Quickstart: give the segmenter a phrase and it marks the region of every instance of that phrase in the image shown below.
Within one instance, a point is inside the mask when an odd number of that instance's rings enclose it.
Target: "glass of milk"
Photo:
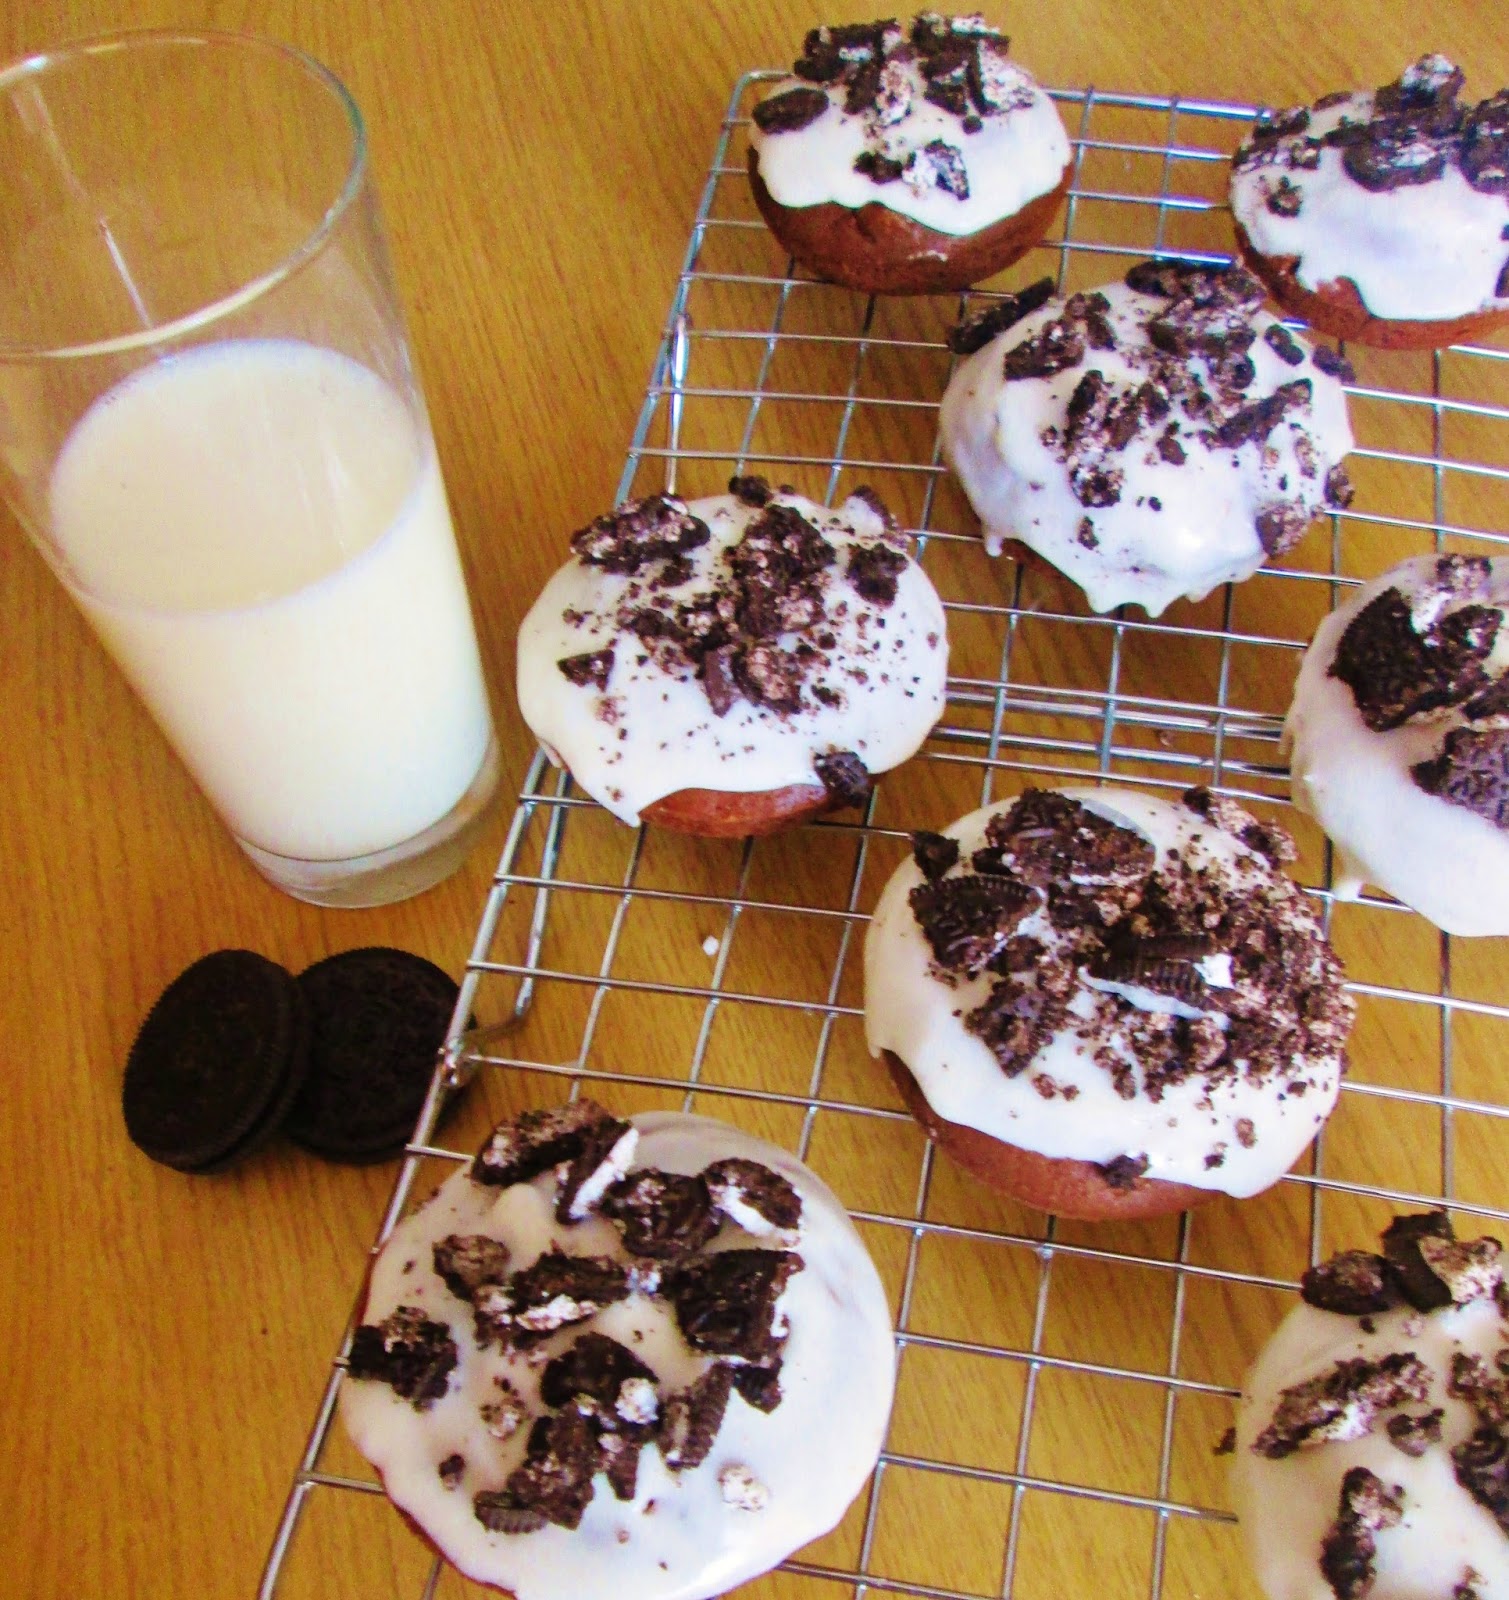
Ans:
[[[337,79],[298,51],[242,36],[132,33],[61,49],[0,70],[0,490],[256,868],[289,894],[323,905],[380,905],[426,889],[459,865],[497,787],[499,758],[471,614],[423,396],[410,358],[357,108]]]

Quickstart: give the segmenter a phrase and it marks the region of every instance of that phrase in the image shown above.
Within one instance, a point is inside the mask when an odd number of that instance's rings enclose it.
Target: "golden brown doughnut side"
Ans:
[[[1066,166],[1057,187],[1027,203],[1021,210],[975,233],[959,236],[933,230],[874,201],[856,210],[831,202],[805,207],[786,207],[772,198],[759,173],[757,152],[748,152],[750,185],[759,211],[776,238],[795,259],[827,280],[867,293],[921,294],[960,291],[1013,264],[1043,239],[1066,196],[1072,176],[1072,162]]]
[[[1297,257],[1267,257],[1257,250],[1239,223],[1235,226],[1240,255],[1251,271],[1262,280],[1277,304],[1288,314],[1304,318],[1313,329],[1339,339],[1387,350],[1417,350],[1438,348],[1482,336],[1499,327],[1509,325],[1509,309],[1490,309],[1447,320],[1393,320],[1377,318],[1369,312],[1350,278],[1337,279],[1309,291],[1296,278]]]
[[[763,836],[811,819],[837,807],[833,799],[820,784],[795,784],[773,790],[743,793],[697,788],[681,789],[642,808],[642,821],[677,832],[708,838],[742,838]]]
[[[1215,1199],[1218,1192],[1146,1177],[1133,1179],[1125,1187],[1113,1187],[1092,1162],[1063,1158],[1051,1158],[1018,1147],[972,1128],[943,1119],[933,1110],[908,1068],[892,1051],[881,1051],[891,1077],[909,1110],[940,1150],[995,1191],[1046,1212],[1083,1221],[1133,1220],[1176,1213]]]

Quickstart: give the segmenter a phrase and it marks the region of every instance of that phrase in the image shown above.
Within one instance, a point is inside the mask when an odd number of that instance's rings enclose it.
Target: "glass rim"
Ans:
[[[83,59],[145,48],[209,48],[280,58],[324,88],[343,110],[351,136],[351,152],[344,180],[316,224],[299,243],[270,268],[209,303],[159,325],[104,339],[75,344],[21,344],[0,339],[0,362],[61,361],[129,353],[168,343],[248,306],[278,287],[318,254],[350,208],[365,182],[368,164],[368,135],[360,109],[344,83],[317,59],[297,47],[251,33],[208,29],[152,29],[121,29],[29,54],[0,67],[0,95],[8,95],[16,86]]]

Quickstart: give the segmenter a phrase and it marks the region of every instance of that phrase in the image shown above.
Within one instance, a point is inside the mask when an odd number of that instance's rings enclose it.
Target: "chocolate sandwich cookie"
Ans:
[[[311,1020],[310,1069],[306,1084],[287,1117],[288,1137],[313,1153],[337,1161],[357,1163],[385,1160],[401,1153],[418,1120],[457,999],[459,985],[438,967],[417,955],[394,949],[372,947],[343,952],[312,965],[296,981]]]
[[[304,997],[286,969],[249,950],[221,950],[196,961],[168,986],[147,1016],[128,1055],[122,1090],[122,1106],[129,1137],[151,1159],[187,1173],[204,1174],[223,1170],[262,1147],[277,1130],[306,1081],[309,1058],[309,1029]]]

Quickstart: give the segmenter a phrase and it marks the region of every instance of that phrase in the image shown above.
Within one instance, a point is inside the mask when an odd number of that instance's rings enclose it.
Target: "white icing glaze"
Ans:
[[[1043,437],[1045,428],[1064,428],[1070,398],[1087,370],[1096,369],[1117,389],[1139,387],[1147,378],[1144,362],[1150,349],[1142,327],[1166,302],[1120,283],[1103,286],[1119,348],[1087,351],[1082,363],[1046,378],[1004,379],[1002,365],[1005,352],[1031,337],[1063,311],[1064,301],[1053,299],[960,363],[943,397],[940,421],[942,450],[981,521],[988,550],[995,555],[1012,536],[1029,546],[1079,584],[1096,612],[1132,601],[1156,617],[1177,597],[1202,598],[1220,583],[1248,578],[1265,559],[1254,521],[1262,509],[1280,499],[1300,499],[1312,516],[1322,512],[1326,475],[1352,449],[1344,389],[1309,361],[1289,367],[1261,337],[1277,319],[1259,310],[1250,318],[1258,336],[1248,352],[1257,372],[1243,399],[1263,398],[1299,377],[1312,382],[1311,405],[1290,412],[1263,446],[1251,441],[1236,448],[1206,448],[1196,437],[1201,426],[1175,409],[1188,459],[1177,465],[1161,458],[1152,445],[1157,429],[1144,434],[1114,461],[1126,473],[1119,501],[1113,506],[1089,509],[1075,497],[1065,465]],[[1301,428],[1315,449],[1315,471],[1306,475],[1295,447]],[[1088,516],[1098,543],[1090,549],[1079,541],[1081,522]],[[1209,363],[1195,356],[1191,366],[1209,383]]]
[[[897,599],[884,608],[862,599],[844,574],[844,554],[852,545],[872,545],[886,536],[882,519],[863,499],[850,498],[836,514],[797,494],[775,494],[773,503],[797,508],[835,546],[840,560],[825,573],[827,623],[836,640],[827,686],[841,693],[840,705],[822,706],[807,689],[804,709],[784,715],[740,697],[722,718],[715,716],[702,685],[689,674],[669,674],[616,626],[615,614],[633,585],[645,582],[571,560],[553,576],[519,628],[517,692],[522,715],[537,738],[588,794],[625,823],[637,824],[641,810],[654,801],[689,787],[747,794],[818,781],[813,758],[837,750],[853,750],[872,774],[884,773],[914,754],[944,710],[947,667],[946,627],[942,605],[929,579],[912,560],[897,576]],[[760,512],[730,494],[690,502],[688,509],[707,523],[712,538],[689,556],[695,570],[688,582],[642,597],[646,605],[670,604],[704,590],[727,569],[723,557]],[[557,665],[560,659],[602,648],[615,638],[620,642],[606,691],[569,682]],[[600,715],[607,697],[615,703],[612,722]]]
[[[1357,589],[1346,603],[1323,620],[1303,660],[1285,727],[1294,802],[1313,816],[1341,853],[1336,893],[1351,899],[1369,882],[1397,898],[1448,933],[1467,936],[1509,934],[1509,835],[1472,811],[1425,792],[1410,777],[1412,765],[1436,757],[1447,734],[1465,723],[1460,707],[1447,708],[1383,733],[1370,730],[1360,716],[1350,687],[1328,672],[1348,623],[1365,605],[1392,586],[1411,599],[1430,588],[1435,557],[1418,557],[1400,564]],[[1509,609],[1509,561],[1491,562],[1491,602]],[[1438,611],[1434,601],[1418,613],[1423,628]],[[1499,644],[1509,643],[1509,630],[1501,626]]]
[[[1480,1600],[1509,1600],[1509,1542],[1492,1517],[1456,1481],[1449,1451],[1474,1431],[1472,1408],[1444,1392],[1453,1352],[1460,1350],[1492,1358],[1503,1343],[1503,1327],[1492,1298],[1482,1298],[1424,1316],[1406,1307],[1374,1316],[1372,1335],[1354,1318],[1299,1304],[1278,1328],[1246,1378],[1237,1426],[1237,1446],[1231,1469],[1235,1503],[1260,1583],[1271,1600],[1336,1600],[1318,1565],[1322,1541],[1336,1519],[1342,1478],[1350,1467],[1363,1465],[1389,1485],[1405,1488],[1404,1516],[1396,1526],[1376,1532],[1376,1578],[1368,1600],[1448,1600],[1470,1566],[1478,1575],[1471,1587]],[[1405,1408],[1414,1415],[1439,1406],[1444,1412],[1441,1443],[1414,1459],[1393,1445],[1383,1427],[1356,1441],[1318,1443],[1276,1461],[1253,1453],[1250,1445],[1270,1420],[1282,1390],[1329,1371],[1336,1362],[1360,1357],[1375,1361],[1394,1351],[1412,1351],[1431,1371],[1430,1397]]]
[[[1378,319],[1442,320],[1494,308],[1509,308],[1509,298],[1495,296],[1495,286],[1509,259],[1503,231],[1509,224],[1509,197],[1474,190],[1453,162],[1432,182],[1373,193],[1347,175],[1339,147],[1325,146],[1314,171],[1277,164],[1259,164],[1232,171],[1232,213],[1258,251],[1268,257],[1296,258],[1295,277],[1311,292],[1340,279],[1351,279],[1367,309]],[[1303,137],[1319,138],[1344,121],[1367,122],[1371,115],[1375,96],[1366,91],[1312,114]],[[1300,192],[1300,210],[1294,217],[1278,216],[1265,202],[1281,175]]]
[[[1295,1062],[1294,1076],[1310,1085],[1302,1096],[1285,1093],[1285,1083],[1229,1078],[1212,1086],[1199,1074],[1165,1087],[1156,1103],[1144,1092],[1141,1070],[1119,1030],[1086,1044],[1066,1023],[1022,1072],[1007,1078],[990,1048],[964,1026],[964,1015],[984,1001],[994,981],[988,972],[948,987],[933,975],[931,951],[907,901],[910,891],[924,879],[909,855],[882,891],[865,944],[865,1024],[871,1054],[889,1049],[906,1064],[934,1111],[944,1118],[1045,1156],[1107,1163],[1124,1154],[1147,1155],[1147,1176],[1245,1197],[1268,1187],[1292,1164],[1333,1108],[1339,1087],[1340,1059]],[[1259,892],[1274,870],[1237,839],[1186,809],[1129,789],[1070,789],[1061,791],[1104,818],[1144,835],[1159,853],[1176,850],[1224,875],[1245,859],[1259,868],[1233,886],[1236,894]],[[960,842],[962,862],[984,842],[988,818],[1010,807],[1005,802],[969,814],[944,831]],[[1133,1064],[1137,1098],[1123,1099],[1093,1053],[1098,1042]],[[1061,939],[1042,910],[1022,921],[1016,932],[1053,948]],[[1127,984],[1121,991],[1140,1009],[1174,1012],[1178,1003]],[[1078,1090],[1074,1099],[1044,1098],[1032,1081],[1044,1072],[1057,1084]],[[1085,984],[1070,1005],[1071,1019],[1090,1016],[1094,991]],[[1235,1127],[1244,1117],[1253,1124],[1250,1146],[1244,1146]],[[1204,1158],[1221,1145],[1224,1164],[1207,1169]]]
[[[786,1152],[709,1118],[652,1112],[632,1119],[641,1137],[630,1166],[691,1174],[728,1155],[755,1160],[788,1178],[804,1202],[798,1247],[805,1266],[788,1281],[777,1311],[791,1325],[781,1377],[784,1400],[767,1415],[733,1395],[711,1452],[698,1467],[673,1475],[654,1446],[642,1450],[634,1499],[620,1502],[600,1474],[578,1530],[552,1525],[524,1535],[490,1533],[476,1518],[471,1504],[477,1491],[500,1488],[523,1454],[527,1424],[500,1442],[478,1413],[505,1374],[536,1411],[541,1368],[523,1356],[476,1350],[470,1309],[432,1272],[432,1245],[452,1233],[488,1233],[508,1243],[511,1270],[524,1269],[546,1248],[627,1260],[614,1225],[596,1215],[567,1229],[554,1219],[554,1174],[499,1190],[475,1184],[463,1168],[395,1230],[373,1267],[363,1322],[379,1322],[403,1304],[449,1325],[461,1359],[445,1396],[421,1413],[383,1382],[346,1379],[339,1394],[341,1415],[354,1444],[381,1474],[387,1491],[464,1574],[528,1600],[575,1600],[612,1593],[614,1600],[704,1600],[765,1571],[837,1523],[874,1465],[883,1438],[894,1384],[894,1349],[885,1294],[871,1260],[841,1205],[816,1175]],[[592,1328],[625,1343],[654,1370],[667,1393],[692,1381],[710,1364],[684,1342],[668,1305],[633,1292],[571,1332]],[[447,1490],[436,1468],[455,1451],[468,1462],[460,1484]],[[754,1242],[727,1223],[715,1246],[750,1246]]]
[[[930,182],[913,185],[903,179],[881,185],[853,167],[855,159],[868,148],[869,114],[851,115],[844,111],[845,90],[840,86],[828,86],[829,108],[802,130],[766,134],[752,123],[748,138],[758,157],[760,176],[775,201],[793,209],[831,202],[854,210],[874,202],[944,234],[969,235],[1015,213],[1060,182],[1071,155],[1061,117],[1050,98],[1025,71],[1008,62],[1005,69],[1019,77],[1027,104],[984,119],[978,132],[966,134],[958,117],[923,99],[924,81],[916,61],[891,64],[905,75],[912,95],[906,115],[886,129],[886,154],[900,161],[940,139],[962,151],[969,193],[964,200]],[[771,89],[771,96],[799,87],[815,87],[794,77],[782,80]]]

